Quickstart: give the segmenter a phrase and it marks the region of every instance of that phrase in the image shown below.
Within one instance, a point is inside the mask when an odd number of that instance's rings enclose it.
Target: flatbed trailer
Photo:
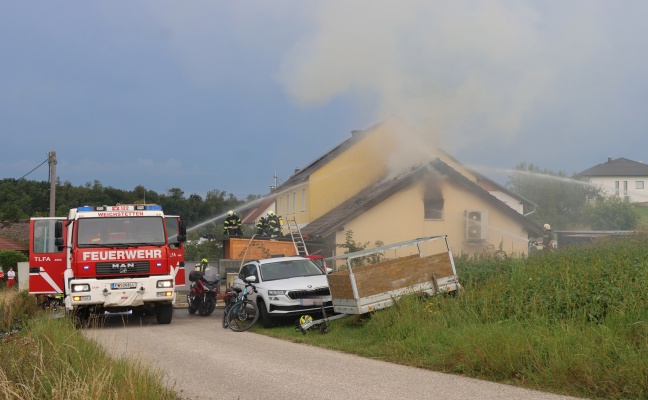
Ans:
[[[441,293],[456,294],[462,289],[458,279],[447,235],[420,238],[351,253],[325,258],[328,265],[334,267],[341,261],[345,264],[327,275],[333,303],[334,310],[338,315],[317,320],[307,319],[297,328],[303,333],[319,325],[322,333],[328,330],[328,321],[354,314],[362,314],[390,307],[403,295],[414,293],[422,293],[433,295]],[[408,245],[417,250],[411,250],[409,255],[401,256],[371,264],[354,266],[354,261],[366,257],[377,259],[386,252],[401,249],[401,253],[406,253]],[[444,245],[436,246],[445,250],[428,255],[424,255],[423,244],[434,241],[442,241]]]
[[[361,314],[392,306],[395,300],[408,293],[426,293],[430,295],[441,293],[454,294],[461,289],[448,240],[447,235],[420,238],[327,258],[325,260],[331,265],[340,260],[345,261],[346,268],[329,274],[328,278],[335,312],[349,314]],[[416,253],[408,256],[394,258],[376,263],[353,267],[353,260],[408,246],[416,246]],[[423,255],[422,244],[438,240],[445,241],[445,251],[435,254]]]

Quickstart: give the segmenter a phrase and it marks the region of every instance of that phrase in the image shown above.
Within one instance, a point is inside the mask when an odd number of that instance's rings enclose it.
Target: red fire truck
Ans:
[[[186,238],[186,225],[179,216],[165,216],[160,205],[142,205],[86,206],[71,209],[68,218],[48,217],[32,218],[30,222],[30,254],[29,291],[33,294],[64,294],[66,311],[83,321],[87,320],[91,314],[131,311],[141,315],[155,315],[159,324],[171,323],[176,295],[175,286],[185,284],[184,259],[184,242]]]

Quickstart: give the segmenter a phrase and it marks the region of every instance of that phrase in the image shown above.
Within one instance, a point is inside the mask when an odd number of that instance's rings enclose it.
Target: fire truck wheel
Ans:
[[[79,328],[87,327],[89,323],[90,312],[89,308],[81,307],[72,311],[71,316],[73,320],[75,325]]]
[[[158,304],[157,306],[156,317],[158,324],[170,324],[172,318],[173,312],[173,308],[172,304]]]

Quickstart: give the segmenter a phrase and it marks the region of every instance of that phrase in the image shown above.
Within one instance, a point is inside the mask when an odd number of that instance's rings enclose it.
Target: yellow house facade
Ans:
[[[401,133],[405,127],[397,121],[377,125],[365,131],[352,133],[350,138],[294,175],[276,190],[276,212],[299,227],[307,245],[317,247],[326,256],[341,254],[346,250],[338,246],[345,243],[347,232],[351,232],[356,243],[370,242],[370,248],[378,241],[389,244],[426,236],[447,235],[453,252],[472,254],[501,251],[511,254],[527,254],[529,236],[540,236],[541,228],[526,218],[521,213],[490,193],[478,184],[482,177],[466,168],[447,154],[437,150],[434,155],[416,152],[402,156],[404,149]]]

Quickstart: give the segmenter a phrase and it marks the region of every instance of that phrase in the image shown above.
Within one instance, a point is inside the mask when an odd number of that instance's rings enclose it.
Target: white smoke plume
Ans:
[[[599,26],[603,11],[599,2],[465,1],[430,1],[426,0],[386,1],[322,1],[311,33],[300,41],[284,59],[280,78],[295,101],[305,106],[318,106],[338,96],[353,96],[363,111],[373,110],[375,121],[397,115],[425,134],[425,141],[452,151],[495,141],[506,143],[512,141],[525,125],[533,123],[532,110],[566,101],[560,96],[567,71],[571,74],[589,65],[593,54],[608,46]]]

